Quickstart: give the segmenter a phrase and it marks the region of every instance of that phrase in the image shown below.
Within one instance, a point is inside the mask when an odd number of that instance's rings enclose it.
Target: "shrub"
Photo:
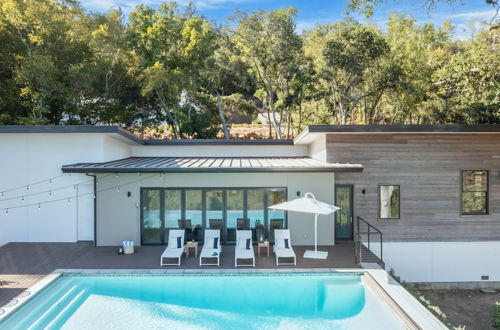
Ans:
[[[500,303],[496,301],[495,305],[494,310],[492,314],[492,327],[498,329],[500,329]]]

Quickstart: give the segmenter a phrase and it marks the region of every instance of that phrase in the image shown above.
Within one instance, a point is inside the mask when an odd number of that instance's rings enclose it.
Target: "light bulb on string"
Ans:
[[[49,184],[53,183],[52,182],[52,179],[50,177],[49,179]]]
[[[38,204],[38,210],[42,209],[41,208],[41,204],[39,202]]]
[[[25,198],[24,200],[24,196],[23,197],[22,195],[21,200],[24,204]]]
[[[119,175],[116,171],[115,176],[117,179],[119,176]]]
[[[118,194],[120,191],[120,187],[118,185],[117,190]]]
[[[67,199],[67,204],[70,204],[70,198]]]
[[[8,211],[8,207],[5,211],[5,215],[7,216],[9,212]]]
[[[4,196],[4,192],[1,192],[1,197],[3,200]]]
[[[96,199],[96,194],[93,194],[93,198]]]
[[[74,190],[76,190],[77,186],[78,185],[73,185]]]
[[[29,190],[29,185],[27,185],[26,188],[26,190]]]
[[[52,194],[52,191],[50,189],[49,191],[49,196],[53,195]]]

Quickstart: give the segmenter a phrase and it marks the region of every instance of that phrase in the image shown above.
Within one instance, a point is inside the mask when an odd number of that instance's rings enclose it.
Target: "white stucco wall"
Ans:
[[[73,242],[79,240],[93,240],[93,189],[92,178],[81,174],[65,175],[49,183],[47,179],[62,175],[61,166],[79,162],[100,162],[114,159],[118,156],[128,155],[128,145],[105,134],[73,133],[42,134],[38,133],[2,133],[0,137],[0,192],[5,191],[3,200],[0,196],[0,208],[10,208],[6,216],[3,210],[0,214],[0,246],[9,242]],[[71,197],[69,205],[66,200],[43,204],[45,202]],[[30,185],[29,190],[24,188],[13,191],[7,191],[13,188]],[[76,198],[77,190],[72,186],[78,184],[78,194],[83,196]],[[42,203],[39,210],[37,205],[28,207],[26,205]],[[46,180],[43,184],[31,185],[41,180]],[[61,190],[57,189],[66,186],[70,187]],[[51,195],[46,191],[54,189]],[[23,202],[20,196],[25,196]],[[37,194],[33,196],[26,195]]]
[[[387,270],[394,269],[397,276],[408,282],[480,282],[483,275],[489,276],[489,281],[500,281],[500,262],[497,257],[500,250],[500,241],[478,241],[476,242],[383,242],[383,257]],[[371,250],[379,256],[379,244],[372,244]]]
[[[288,187],[288,200],[297,198],[297,190],[303,195],[307,192],[313,192],[318,199],[333,204],[334,196],[334,173],[215,173],[204,173],[190,174],[167,174],[163,179],[157,174],[143,174],[142,187],[195,187],[199,188],[222,187]],[[106,177],[99,181],[98,205],[97,238],[98,245],[118,245],[124,240],[132,240],[140,243],[140,215],[138,206],[140,202],[139,192],[141,187],[138,182],[139,174],[120,174],[118,178],[114,176]],[[314,216],[296,213],[288,213],[288,222],[293,245],[311,245],[314,241]],[[321,216],[318,223],[318,241],[320,245],[334,245],[334,235],[333,216]],[[115,188],[108,190],[109,187],[115,187],[120,184],[120,193]],[[131,197],[127,197],[127,192],[131,192]]]
[[[326,137],[326,135],[319,135],[313,142],[309,144],[308,153],[308,155],[312,158],[325,162],[327,161]]]
[[[308,150],[307,146],[277,145],[257,145],[170,145],[142,146],[138,145],[132,147],[132,155],[139,157],[223,157],[227,156],[236,157],[250,157],[255,156],[259,157],[288,156],[308,156]]]

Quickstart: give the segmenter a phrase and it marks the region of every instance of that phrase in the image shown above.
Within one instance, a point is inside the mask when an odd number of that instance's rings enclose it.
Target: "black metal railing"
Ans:
[[[360,217],[357,217],[356,236],[356,263],[360,263],[363,262],[363,253],[366,248],[371,254],[379,259],[383,264],[383,235],[381,231]],[[380,246],[380,256],[379,256],[371,250],[371,246],[373,239],[375,239],[378,238]],[[364,242],[367,242],[365,247]]]

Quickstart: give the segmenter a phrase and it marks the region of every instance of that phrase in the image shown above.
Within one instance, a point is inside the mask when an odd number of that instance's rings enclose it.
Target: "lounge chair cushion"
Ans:
[[[182,237],[180,236],[178,237],[174,237],[169,240],[168,245],[171,248],[175,248],[177,249],[182,248]]]
[[[283,249],[289,249],[290,247],[290,243],[288,238],[284,238],[286,239],[281,239],[276,241],[276,248]]]
[[[237,244],[238,249],[246,250],[250,250],[251,248],[251,240],[250,238],[246,239],[244,238],[240,238],[238,241],[238,246]]]
[[[218,237],[214,237],[213,246],[214,249],[217,249],[218,247],[218,239],[219,239]]]

